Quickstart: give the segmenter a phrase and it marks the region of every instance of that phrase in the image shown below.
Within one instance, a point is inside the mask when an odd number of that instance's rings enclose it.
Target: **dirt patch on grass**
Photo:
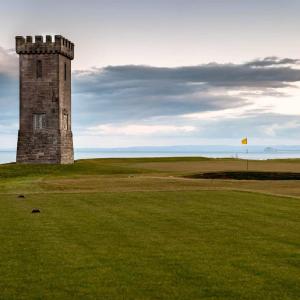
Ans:
[[[246,169],[246,161],[244,160],[225,159],[213,160],[206,161],[180,161],[168,162],[164,161],[160,162],[150,162],[134,163],[129,166],[140,169],[156,170],[165,173],[181,174],[188,173],[195,173],[200,172],[204,173],[211,172],[244,172]],[[297,161],[288,161],[284,160],[280,161],[254,161],[250,160],[249,163],[249,170],[256,172],[300,172],[300,163]]]
[[[244,180],[300,180],[300,173],[284,172],[260,172],[254,171],[244,172],[229,171],[225,172],[209,172],[190,175],[185,177],[189,178],[198,179],[223,179]]]

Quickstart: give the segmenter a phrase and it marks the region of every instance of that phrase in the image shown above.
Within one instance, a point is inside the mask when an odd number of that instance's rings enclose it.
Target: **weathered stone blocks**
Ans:
[[[71,61],[74,57],[74,44],[61,36],[56,35],[53,43],[51,36],[46,36],[45,43],[42,36],[36,36],[34,43],[31,36],[24,37],[16,36],[16,51],[19,55],[20,71],[20,127],[18,135],[17,160],[18,163],[38,163],[69,164],[74,162],[72,130],[71,129]]]

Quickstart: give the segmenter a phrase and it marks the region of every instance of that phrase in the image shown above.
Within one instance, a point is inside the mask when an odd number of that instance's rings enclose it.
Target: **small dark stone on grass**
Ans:
[[[25,198],[25,195],[21,194],[17,196],[19,197],[17,198]]]
[[[34,209],[33,208],[32,213],[40,213],[40,210],[38,209]]]

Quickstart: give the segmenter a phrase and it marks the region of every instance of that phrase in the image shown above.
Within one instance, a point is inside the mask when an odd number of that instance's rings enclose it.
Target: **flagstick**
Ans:
[[[246,137],[245,139],[244,137],[241,141],[241,143],[247,145],[246,148],[246,155],[247,153],[246,160],[246,168],[247,172],[249,168],[248,155],[248,138]]]
[[[247,150],[247,172],[248,170],[248,163],[249,165],[248,160],[248,147]]]

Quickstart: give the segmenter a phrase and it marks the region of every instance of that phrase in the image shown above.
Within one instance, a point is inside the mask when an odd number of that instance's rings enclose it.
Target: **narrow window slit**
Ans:
[[[64,67],[64,79],[66,82],[67,78],[67,65],[65,62]]]
[[[37,60],[36,73],[37,78],[42,78],[42,62],[41,60]]]

